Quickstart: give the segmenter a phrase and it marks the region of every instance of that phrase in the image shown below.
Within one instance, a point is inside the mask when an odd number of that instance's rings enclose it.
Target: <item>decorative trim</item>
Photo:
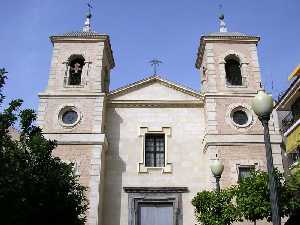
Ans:
[[[127,193],[185,193],[189,192],[187,187],[123,187],[123,190]]]
[[[256,122],[257,121],[257,117],[253,115],[253,113],[251,108],[249,105],[240,103],[233,103],[235,104],[230,104],[225,115],[225,119],[226,123],[230,125],[233,128],[239,131],[243,132],[247,131],[247,129],[251,128]],[[232,116],[233,113],[239,110],[243,111],[247,114],[248,120],[248,121],[246,124],[242,125],[237,124],[233,121]]]
[[[159,107],[159,108],[166,107],[172,107],[174,108],[179,107],[194,108],[198,108],[203,106],[203,101],[199,99],[200,100],[187,100],[183,101],[175,100],[112,100],[108,101],[109,104],[114,106],[121,107],[133,107],[131,108],[138,107],[152,108]]]
[[[107,146],[107,140],[105,136],[105,134],[99,133],[44,133],[44,135],[47,139],[56,140],[57,140],[58,144],[63,145],[63,144],[70,145],[74,144],[75,145],[102,145]]]
[[[239,168],[245,168],[254,167],[255,170],[263,169],[259,167],[261,167],[262,161],[252,160],[241,160],[239,161],[235,161],[235,163],[232,163],[231,166],[231,175],[234,181],[238,182],[239,174]]]
[[[82,93],[78,92],[74,93],[70,92],[61,92],[58,91],[54,92],[46,92],[40,93],[37,95],[41,98],[39,99],[53,98],[60,98],[71,97],[88,98],[92,98],[101,97],[105,96],[105,93],[98,92],[100,93],[92,92],[84,92]]]
[[[205,49],[206,44],[209,43],[216,42],[235,43],[241,43],[256,44],[259,42],[260,38],[261,37],[253,36],[202,36],[200,40],[200,45],[198,49],[196,63],[195,61],[195,66],[198,70],[202,64],[203,57]]]
[[[171,128],[169,127],[154,128],[153,126],[152,128],[146,127],[140,127],[139,132],[139,136],[142,140],[142,150],[141,159],[137,166],[137,169],[138,173],[149,173],[150,170],[161,170],[162,173],[172,173],[172,163],[168,162],[168,153],[169,155],[168,148],[168,138],[172,137],[171,136]],[[158,133],[165,134],[165,166],[163,167],[146,167],[145,164],[145,135],[148,133]]]
[[[228,146],[246,144],[244,143],[251,144],[263,144],[264,142],[264,138],[263,134],[230,134],[224,135],[212,134],[206,134],[203,140],[204,149],[203,150],[205,153],[209,146]],[[270,134],[271,144],[281,144],[282,142],[282,136],[279,134]],[[274,150],[273,148],[273,152],[274,154]]]
[[[124,191],[128,193],[128,225],[138,225],[138,218],[139,206],[145,204],[169,204],[173,209],[173,225],[183,225],[182,197],[182,193],[187,191],[187,187],[148,187],[150,188],[142,187],[123,187]]]
[[[176,83],[162,78],[160,76],[154,75],[138,81],[119,88],[114,90],[110,92],[108,96],[112,98],[118,96],[123,95],[130,92],[134,90],[136,90],[144,86],[152,84],[157,82],[165,86],[184,93],[191,96],[198,98],[201,98],[202,96],[200,93],[192,89]]]
[[[247,88],[248,86],[248,80],[247,82],[248,74],[248,66],[249,62],[248,58],[241,53],[234,50],[230,49],[219,56],[219,65],[221,73],[221,78],[224,82],[226,88],[235,89]],[[240,64],[240,68],[242,79],[242,85],[231,85],[227,83],[226,78],[226,74],[225,67],[226,61],[225,59],[230,56],[233,56],[237,58],[238,58]]]
[[[83,116],[77,105],[71,104],[67,104],[62,106],[61,106],[58,111],[57,116],[58,114],[58,121],[59,123],[63,128],[70,129],[74,128],[81,120]],[[77,119],[74,123],[70,124],[65,124],[62,120],[63,115],[69,110],[71,110],[76,112],[77,114]]]

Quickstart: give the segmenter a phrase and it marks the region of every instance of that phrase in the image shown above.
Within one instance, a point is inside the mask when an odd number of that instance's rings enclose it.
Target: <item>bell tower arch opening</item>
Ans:
[[[226,82],[228,85],[237,86],[242,85],[242,81],[241,66],[239,58],[235,55],[228,55],[225,59],[225,66],[226,78]]]

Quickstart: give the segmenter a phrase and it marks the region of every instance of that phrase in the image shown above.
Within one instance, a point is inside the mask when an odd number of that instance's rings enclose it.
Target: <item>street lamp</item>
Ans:
[[[252,108],[255,113],[258,117],[262,124],[264,128],[264,140],[266,151],[267,165],[269,180],[270,193],[270,197],[272,213],[272,219],[273,225],[280,225],[281,223],[281,218],[279,214],[278,200],[278,196],[277,187],[273,173],[274,171],[272,152],[272,150],[270,140],[269,130],[268,123],[270,119],[270,114],[272,113],[273,107],[273,103],[272,96],[268,95],[263,91],[258,91],[258,93],[254,98],[252,102]]]
[[[216,179],[216,191],[219,192],[220,192],[220,183],[219,183],[222,173],[224,169],[224,165],[218,160],[220,159],[215,160],[210,166],[211,170],[211,171]]]

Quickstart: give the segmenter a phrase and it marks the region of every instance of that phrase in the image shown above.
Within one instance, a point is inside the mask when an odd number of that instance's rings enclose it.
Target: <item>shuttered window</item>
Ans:
[[[164,167],[165,165],[165,135],[163,134],[146,134],[145,137],[145,166],[148,167]]]

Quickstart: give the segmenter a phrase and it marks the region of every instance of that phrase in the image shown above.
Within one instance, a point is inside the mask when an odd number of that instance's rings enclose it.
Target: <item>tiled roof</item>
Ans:
[[[255,38],[256,36],[244,34],[239,32],[212,32],[214,33],[210,33],[206,35],[203,36],[210,37],[249,37],[247,38],[251,37]]]
[[[96,37],[100,35],[101,35],[101,34],[91,31],[86,32],[82,31],[71,31],[73,32],[68,32],[63,34],[55,35],[52,36],[63,37]]]

